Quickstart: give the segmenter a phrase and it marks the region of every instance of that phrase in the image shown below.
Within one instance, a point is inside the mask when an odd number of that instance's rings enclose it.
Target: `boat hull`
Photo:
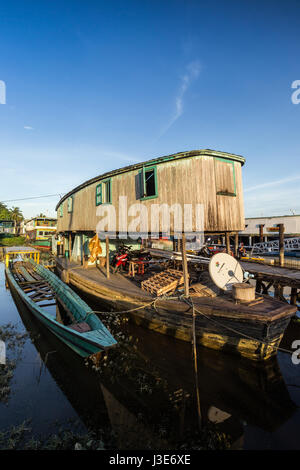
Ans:
[[[78,354],[83,357],[87,357],[105,350],[106,349],[99,344],[82,337],[74,331],[74,332],[69,328],[61,324],[54,319],[41,313],[41,308],[33,303],[34,302],[26,296],[18,285],[8,268],[6,268],[6,278],[12,293],[18,296],[29,309],[36,318],[51,332]]]
[[[235,354],[253,361],[265,361],[276,355],[285,330],[296,311],[296,307],[276,301],[266,296],[266,302],[274,302],[274,308],[283,305],[285,313],[269,322],[265,322],[253,319],[248,314],[248,318],[238,313],[233,314],[229,311],[225,312],[220,309],[201,305],[201,301],[196,306],[197,311],[195,321],[196,342],[200,345],[212,349]],[[127,315],[136,324],[162,334],[168,335],[180,340],[191,342],[193,331],[193,308],[185,302],[163,299],[158,299],[154,305],[149,306],[149,300],[144,302],[145,308],[142,309],[143,303],[125,293],[116,292],[99,283],[87,283],[84,277],[75,271],[69,273],[69,283],[87,295],[94,301],[100,300],[109,309],[122,312],[126,310],[133,310]],[[211,304],[216,303],[214,299]]]

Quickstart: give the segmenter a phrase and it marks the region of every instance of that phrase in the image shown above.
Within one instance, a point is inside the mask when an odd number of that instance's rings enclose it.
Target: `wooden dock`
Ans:
[[[291,305],[296,305],[300,291],[300,270],[276,266],[266,265],[259,263],[241,261],[241,265],[243,269],[251,274],[253,274],[256,281],[256,292],[258,293],[269,294],[270,289],[274,289],[274,296],[285,302],[288,302],[287,298],[287,294],[283,295],[283,289],[287,287],[290,288],[289,298]]]

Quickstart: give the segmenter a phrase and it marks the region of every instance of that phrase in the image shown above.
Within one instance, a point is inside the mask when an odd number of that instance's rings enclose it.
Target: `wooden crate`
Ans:
[[[184,282],[183,272],[176,270],[172,269],[168,269],[160,273],[159,273],[144,281],[141,284],[142,289],[154,295],[159,296],[174,290],[179,286],[183,284]]]
[[[207,286],[203,284],[199,283],[195,283],[197,284],[192,284],[190,287],[190,295],[196,297],[216,297],[217,294],[211,289]]]

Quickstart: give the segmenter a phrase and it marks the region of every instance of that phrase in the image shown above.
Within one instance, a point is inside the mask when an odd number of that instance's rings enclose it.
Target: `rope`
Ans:
[[[195,307],[194,304],[190,298],[189,297],[190,303],[186,297],[184,301],[189,305],[198,313],[203,316],[208,320],[221,327],[249,339],[259,342],[259,343],[269,345],[270,343],[266,341],[263,341],[251,336],[241,332],[235,329],[228,326],[224,325],[216,320],[213,319],[206,315]],[[277,349],[282,352],[283,352],[291,354],[294,352],[283,348],[277,348]]]
[[[261,340],[252,336],[246,334],[236,329],[223,324],[216,320],[211,318],[196,308],[193,302],[189,296],[188,298],[183,295],[177,297],[173,297],[163,296],[157,297],[146,305],[139,306],[134,308],[115,312],[119,314],[124,314],[139,310],[144,309],[153,305],[156,311],[156,307],[155,305],[158,300],[176,300],[183,301],[189,305],[193,310],[193,315],[195,311],[196,312],[204,317],[221,328],[223,328],[234,333],[251,340],[256,341],[260,343],[269,346],[270,342]],[[98,311],[94,310],[89,313],[86,317],[92,313],[102,314],[106,314],[111,312],[103,311]],[[288,353],[292,355],[293,351],[278,347],[277,349],[282,352]],[[267,327],[269,325],[265,324]]]
[[[137,307],[130,309],[121,311],[117,311],[116,313],[121,314],[129,313],[137,310],[144,309],[154,304],[159,299],[158,297],[149,303],[148,304]],[[104,314],[110,313],[111,312],[103,311],[95,311],[95,310],[91,313]]]

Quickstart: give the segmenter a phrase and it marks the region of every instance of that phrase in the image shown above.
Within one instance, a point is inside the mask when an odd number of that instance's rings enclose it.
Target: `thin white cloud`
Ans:
[[[169,122],[160,135],[161,136],[166,133],[169,129],[182,114],[184,107],[184,98],[187,91],[191,85],[193,81],[197,79],[200,73],[201,68],[200,64],[201,63],[197,60],[191,62],[186,66],[185,70],[185,74],[181,77],[181,81],[179,89],[177,95],[175,99],[175,111]]]
[[[294,175],[296,176],[292,176],[278,180],[264,183],[250,187],[244,189],[244,192],[248,192],[253,191],[259,189],[275,186],[280,185],[287,183],[289,183],[295,181],[300,180],[300,175]]]
[[[24,126],[24,129],[27,130],[34,130],[34,128],[30,126]]]
[[[300,190],[300,186],[291,184],[286,187],[282,187],[280,191],[277,187],[271,188],[267,187],[260,190],[258,194],[254,192],[245,194],[245,216],[250,217],[280,215],[289,214],[293,211],[300,214]]]

